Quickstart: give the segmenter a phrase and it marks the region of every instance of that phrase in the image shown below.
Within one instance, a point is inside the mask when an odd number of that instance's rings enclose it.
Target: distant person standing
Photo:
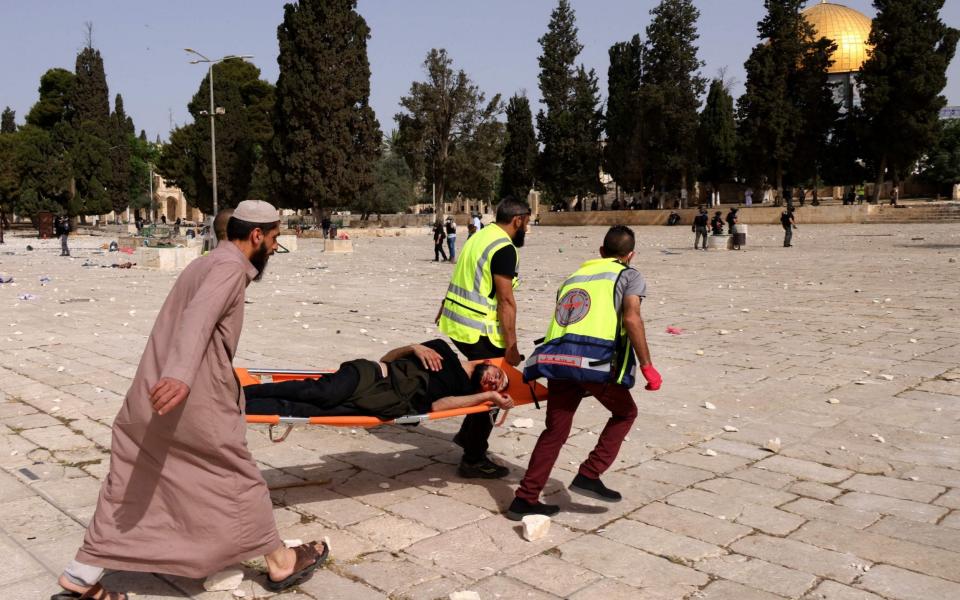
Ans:
[[[723,217],[721,211],[716,211],[712,220],[711,221],[712,235],[722,235],[724,230],[724,222]]]
[[[698,213],[694,218],[692,229],[695,233],[695,240],[694,249],[697,249],[702,236],[702,249],[707,250],[707,239],[708,233],[707,229],[709,216],[705,208],[701,206]]]
[[[55,234],[60,238],[61,246],[61,252],[60,256],[70,256],[70,252],[68,246],[68,239],[71,229],[69,217],[64,217],[62,218],[58,216],[55,220],[54,225]]]
[[[321,220],[321,226],[324,240],[328,238],[332,223],[328,215],[324,214]]]
[[[894,185],[891,190],[890,199],[890,205],[897,206],[899,198],[899,185]]]
[[[483,225],[479,213],[473,214],[472,224],[474,228],[474,233],[479,232],[483,227]]]
[[[447,261],[448,259],[444,249],[444,244],[446,237],[444,226],[440,219],[438,218],[435,223],[433,231],[433,236],[435,256],[434,262],[439,262],[442,255],[443,261]]]
[[[456,225],[452,217],[447,217],[445,228],[448,248],[449,250],[449,262],[455,262],[456,250]]]
[[[792,247],[792,238],[793,230],[796,226],[794,216],[794,207],[790,206],[781,215],[781,223],[785,231],[783,247]]]
[[[744,204],[748,207],[752,206],[753,191],[752,188],[747,188],[744,193]]]
[[[736,226],[739,220],[737,207],[732,207],[726,216],[726,221],[728,229],[728,233],[732,236],[733,249],[739,250],[740,248],[737,237],[737,228]]]

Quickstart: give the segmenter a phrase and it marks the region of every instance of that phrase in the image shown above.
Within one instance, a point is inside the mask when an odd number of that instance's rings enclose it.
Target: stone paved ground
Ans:
[[[566,487],[604,422],[604,410],[586,400],[547,490],[547,500],[563,506],[546,540],[528,544],[500,513],[508,503],[541,426],[543,413],[530,408],[514,414],[535,418],[534,429],[498,428],[492,439],[493,452],[512,469],[506,481],[476,482],[455,477],[454,420],[410,429],[297,429],[284,444],[272,444],[257,427],[250,430],[249,443],[275,493],[276,518],[285,538],[313,539],[328,534],[334,543],[331,565],[286,598],[444,598],[455,590],[475,590],[483,598],[806,600],[945,600],[960,597],[960,324],[957,314],[960,236],[954,225],[803,226],[791,250],[780,247],[778,228],[753,226],[747,252],[698,254],[688,248],[693,236],[683,228],[641,228],[637,265],[648,277],[650,294],[644,306],[652,352],[666,383],[658,394],[634,391],[642,412],[606,482],[626,496],[620,504],[600,504],[569,493]],[[109,430],[172,275],[153,271],[97,268],[117,260],[94,250],[100,240],[74,240],[76,259],[59,259],[53,242],[26,253],[23,238],[0,247],[0,269],[17,280],[0,288],[0,585],[8,599],[46,598],[80,540],[108,464]],[[432,246],[425,236],[358,240],[352,255],[323,255],[315,242],[304,242],[299,253],[275,256],[265,281],[251,286],[238,365],[333,367],[343,358],[377,356],[390,347],[434,337],[431,321],[451,269],[429,261]],[[534,229],[522,254],[522,287],[518,290],[522,351],[544,332],[556,285],[600,244],[602,228]],[[140,574],[112,574],[107,583],[143,598],[230,599],[229,592],[203,593],[197,581]],[[255,565],[248,565],[247,597],[265,597]],[[773,437],[783,442],[779,455],[761,449]],[[681,327],[683,335],[667,335],[666,326]]]

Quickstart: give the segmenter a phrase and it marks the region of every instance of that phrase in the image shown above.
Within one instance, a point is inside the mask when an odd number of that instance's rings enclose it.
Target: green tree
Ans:
[[[319,220],[322,206],[353,205],[374,183],[373,167],[380,151],[381,135],[379,124],[369,103],[370,87],[370,69],[366,51],[371,29],[356,9],[356,0],[301,0],[284,6],[284,20],[278,28],[280,76],[277,83],[274,127],[278,140],[274,157],[278,172],[282,174],[282,204],[291,207],[312,207],[315,218]]]
[[[682,189],[687,189],[690,176],[696,173],[697,163],[696,135],[699,117],[698,111],[706,80],[698,74],[704,63],[699,59],[696,43],[698,39],[697,24],[699,13],[692,0],[663,0],[651,10],[652,20],[647,29],[647,42],[644,56],[643,85],[648,88],[649,104],[645,111],[651,138],[657,142],[650,145],[650,161],[662,188],[674,181]]]
[[[8,106],[6,106],[0,117],[0,133],[4,134],[9,133],[13,133],[16,131],[17,127],[15,119],[15,112]]]
[[[75,75],[69,71],[61,68],[48,69],[41,77],[39,89],[39,100],[31,108],[26,117],[26,123],[51,131],[57,124],[70,122],[73,118],[74,108],[73,104],[74,96]]]
[[[813,26],[802,16],[803,0],[764,0],[767,13],[758,25],[760,42],[753,50],[745,65],[747,73],[746,91],[738,102],[738,133],[741,145],[741,163],[748,177],[761,181],[772,182],[779,193],[785,182],[800,183],[816,166],[820,152],[837,120],[837,108],[826,70],[832,63],[831,56],[837,45],[823,37],[817,38]]]
[[[873,0],[876,13],[869,39],[872,50],[858,77],[867,134],[867,144],[871,151],[876,174],[875,201],[878,197],[888,168],[892,172],[895,185],[919,157],[934,145],[939,130],[938,115],[946,100],[942,93],[946,83],[946,70],[955,53],[960,31],[944,24],[940,17],[943,0]]]
[[[131,163],[131,145],[134,139],[133,133],[134,129],[132,119],[125,114],[122,96],[118,93],[115,98],[114,111],[110,117],[110,145],[109,155],[111,162],[111,178],[107,186],[112,208],[118,218],[121,212],[126,209],[130,201]]]
[[[265,160],[265,150],[271,142],[273,135],[271,112],[274,102],[274,87],[260,78],[260,70],[251,63],[241,60],[227,60],[214,67],[215,100],[218,110],[216,127],[218,203],[220,208],[235,206],[249,197],[255,175]],[[195,121],[171,131],[170,141],[163,149],[156,169],[166,180],[181,188],[193,205],[208,215],[212,210],[212,178],[209,117],[209,74],[204,77],[188,108]]]
[[[111,157],[110,112],[109,94],[103,62],[100,52],[92,46],[92,26],[88,25],[87,45],[76,56],[72,104],[73,108],[72,129],[67,145],[73,164],[75,192],[70,200],[70,214],[83,216],[104,214],[112,210],[110,194],[106,187],[113,181]]]
[[[644,137],[644,107],[641,90],[644,46],[639,35],[634,35],[629,42],[618,42],[609,48],[608,94],[605,124],[606,134],[606,144],[604,148],[604,167],[621,188],[631,193],[641,190],[644,185],[644,173],[646,158],[646,141]]]
[[[513,95],[506,106],[506,134],[501,172],[499,194],[501,198],[510,196],[524,201],[535,182],[535,170],[538,150],[537,143],[529,101],[524,95]]]
[[[937,185],[942,193],[950,194],[953,185],[960,181],[960,119],[942,120],[936,145],[919,161],[919,174],[921,178]]]
[[[697,135],[697,144],[701,178],[710,183],[714,190],[722,183],[731,181],[735,173],[737,157],[737,146],[734,101],[725,82],[720,77],[711,82],[706,102],[700,117]]]
[[[398,151],[403,155],[415,177],[425,181],[426,186],[435,185],[437,202],[442,203],[450,192],[486,199],[492,196],[496,170],[495,163],[499,160],[503,136],[502,125],[496,121],[503,109],[499,93],[487,102],[484,94],[463,70],[454,70],[453,61],[444,49],[430,49],[424,63],[426,81],[412,83],[409,94],[399,100],[403,111],[394,116],[399,126]]]
[[[538,179],[551,202],[562,202],[574,195],[599,191],[600,142],[599,134],[602,129],[602,116],[598,109],[598,95],[595,72],[575,67],[576,59],[583,47],[578,41],[575,14],[567,0],[559,0],[557,7],[552,11],[547,31],[539,40],[543,52],[538,59],[540,70],[538,79],[545,110],[540,110],[537,115],[538,140],[543,148],[538,160]]]
[[[147,141],[145,135],[130,138],[130,164],[128,184],[128,195],[130,199],[129,206],[134,209],[151,208],[152,200],[149,193],[150,187],[149,179],[151,170],[159,162],[161,153],[161,146]],[[184,191],[188,198],[194,197],[192,192]]]
[[[17,167],[20,177],[19,191],[15,201],[14,210],[17,214],[31,217],[35,216],[36,210],[59,209],[66,207],[73,194],[72,166],[71,161],[62,144],[53,132],[28,124],[18,130],[16,145]]]
[[[385,143],[381,156],[374,169],[375,180],[373,186],[364,192],[356,206],[365,220],[372,213],[379,214],[401,212],[416,202],[415,183],[411,172],[405,160],[395,149],[399,140],[398,134],[395,130]]]

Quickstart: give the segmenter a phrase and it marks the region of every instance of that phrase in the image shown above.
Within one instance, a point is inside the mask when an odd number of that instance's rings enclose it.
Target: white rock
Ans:
[[[887,374],[879,374],[878,376],[882,379],[886,380],[887,381],[892,381],[894,378],[894,376]]]
[[[705,355],[704,354],[704,352],[702,349],[698,349],[696,352],[696,355],[701,356]]]
[[[545,515],[527,515],[522,518],[523,530],[523,538],[531,542],[539,540],[545,537],[549,532],[551,521],[550,517]]]
[[[722,329],[718,331],[719,335],[726,335],[730,333],[730,331],[728,330]]]
[[[231,591],[237,589],[243,581],[244,574],[242,570],[238,568],[229,568],[207,577],[203,584],[205,591]]]
[[[840,402],[840,400],[836,398],[829,398],[827,401],[827,403],[832,404],[839,404]]]
[[[515,428],[531,428],[534,426],[534,422],[532,418],[521,418],[519,419],[515,419],[511,425]]]
[[[677,426],[677,424],[675,423],[670,423],[668,426],[672,428],[678,427]]]
[[[914,338],[910,338],[909,341],[909,343],[913,343],[914,344],[918,343],[918,340]]]
[[[781,439],[778,437],[767,441],[763,448],[767,450],[778,454],[782,446]]]
[[[457,591],[449,594],[449,600],[482,600],[478,592],[472,591]]]
[[[708,410],[715,410],[716,406],[710,402],[709,401],[705,401],[702,407]]]
[[[725,425],[722,429],[726,432],[737,432],[740,430],[736,427],[731,425]]]
[[[385,482],[381,482],[379,485],[379,488],[382,489],[388,489],[391,487],[389,483]]]
[[[60,365],[57,369],[57,372],[63,372],[65,369],[65,367],[61,366]]]
[[[705,449],[702,453],[702,455],[712,457],[717,456],[718,454],[715,450],[711,449]]]

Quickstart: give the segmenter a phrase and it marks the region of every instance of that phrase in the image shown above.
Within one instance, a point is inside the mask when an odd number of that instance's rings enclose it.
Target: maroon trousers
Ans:
[[[565,380],[550,380],[545,429],[541,434],[534,449],[526,472],[516,493],[517,497],[532,503],[538,502],[540,494],[548,479],[561,449],[569,436],[574,416],[584,396],[591,395],[612,413],[599,437],[597,444],[580,467],[579,473],[593,479],[599,478],[612,464],[617,456],[621,445],[637,416],[637,407],[628,389],[620,385],[587,383]]]

